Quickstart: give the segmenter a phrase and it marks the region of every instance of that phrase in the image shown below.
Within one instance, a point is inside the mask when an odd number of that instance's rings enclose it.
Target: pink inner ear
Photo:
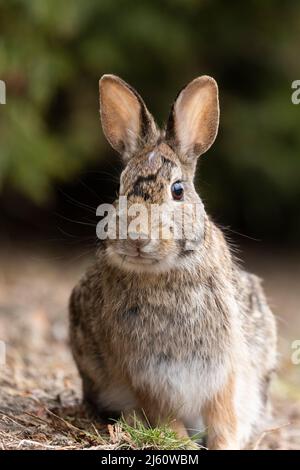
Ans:
[[[103,129],[108,139],[114,148],[119,151],[124,147],[127,151],[134,151],[140,128],[140,104],[132,92],[124,84],[113,78],[107,78],[101,82],[101,112]]]
[[[219,118],[218,95],[217,86],[214,80],[209,77],[200,77],[189,84],[180,94],[175,105],[176,134],[179,142],[181,153],[186,154],[193,152],[194,148],[201,149],[201,153],[205,152],[213,142],[217,133]]]

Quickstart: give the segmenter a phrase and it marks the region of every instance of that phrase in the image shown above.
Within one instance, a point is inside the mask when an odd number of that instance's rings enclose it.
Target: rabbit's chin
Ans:
[[[146,272],[157,273],[170,270],[176,266],[176,262],[177,256],[173,254],[167,255],[161,258],[153,258],[138,256],[131,256],[123,254],[118,253],[113,247],[109,246],[106,250],[107,259],[111,264],[116,265],[120,268],[127,271],[141,273]]]

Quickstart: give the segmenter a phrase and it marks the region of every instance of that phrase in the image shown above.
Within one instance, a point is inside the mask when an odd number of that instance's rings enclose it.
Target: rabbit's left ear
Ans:
[[[217,134],[219,122],[219,110],[218,89],[216,81],[212,78],[208,76],[202,76],[195,79],[186,86],[179,94],[172,108],[167,126],[166,135],[166,140],[182,160],[184,162],[192,161],[208,150],[213,143]]]

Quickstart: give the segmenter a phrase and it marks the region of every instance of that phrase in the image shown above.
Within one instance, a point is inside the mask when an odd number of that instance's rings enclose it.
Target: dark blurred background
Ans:
[[[214,220],[225,229],[245,267],[261,276],[271,306],[276,316],[279,330],[279,376],[274,389],[277,412],[285,427],[269,448],[299,448],[300,398],[300,368],[292,362],[292,343],[300,337],[300,214],[300,105],[292,104],[292,82],[300,79],[300,0],[251,0],[245,1],[189,0],[0,0],[0,79],[6,82],[6,104],[0,104],[0,339],[8,344],[7,373],[1,385],[2,401],[14,413],[23,408],[28,412],[28,400],[21,401],[29,392],[43,398],[47,389],[51,396],[59,396],[56,384],[62,382],[59,392],[79,381],[68,348],[67,306],[71,290],[94,255],[96,240],[96,208],[100,203],[113,201],[117,190],[121,167],[119,158],[104,139],[99,122],[98,81],[103,73],[118,74],[139,91],[160,125],[166,120],[173,100],[183,85],[202,74],[212,75],[219,83],[221,111],[220,131],[214,146],[200,159],[196,180],[198,190]],[[10,444],[12,425],[8,439],[0,445],[18,447],[28,440],[27,425],[15,434],[22,442]]]
[[[197,187],[214,219],[222,225],[267,244],[297,245],[300,234],[300,130],[300,107],[291,103],[292,81],[299,79],[300,1],[260,0],[244,2],[223,2],[215,0],[142,0],[138,1],[80,0],[7,0],[0,5],[0,78],[7,83],[7,105],[0,105],[0,192],[1,236],[12,240],[30,238],[65,242],[95,238],[95,209],[99,202],[112,200],[118,187],[119,159],[110,149],[101,132],[98,110],[98,81],[103,73],[117,73],[137,89],[160,124],[167,118],[170,106],[179,89],[187,82],[200,74],[210,74],[218,80],[221,103],[221,127],[216,143],[200,161],[197,177]]]

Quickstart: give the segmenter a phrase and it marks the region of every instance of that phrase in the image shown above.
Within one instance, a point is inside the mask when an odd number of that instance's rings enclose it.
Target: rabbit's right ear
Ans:
[[[157,131],[156,125],[152,117],[142,99],[136,91],[121,79],[114,75],[104,75],[100,80],[99,84],[100,96],[100,116],[104,133],[111,146],[122,155],[126,161],[145,144],[155,142]]]

